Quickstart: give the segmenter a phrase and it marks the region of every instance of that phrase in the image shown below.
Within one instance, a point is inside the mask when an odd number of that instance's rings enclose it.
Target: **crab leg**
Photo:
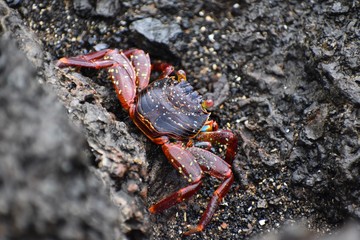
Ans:
[[[222,129],[222,130],[213,131],[205,132],[200,132],[196,137],[196,141],[214,143],[220,145],[226,145],[225,161],[230,164],[233,160],[236,154],[237,148],[237,144],[238,140],[235,134],[231,131]]]
[[[111,66],[114,62],[110,60],[106,60],[102,59],[108,52],[113,50],[107,49],[99,51],[90,53],[89,54],[81,55],[74,57],[70,57],[68,58],[64,57],[58,60],[57,65],[59,67],[75,66],[78,67],[86,67],[99,69],[100,68],[105,68]]]
[[[110,49],[105,49],[98,51],[89,53],[84,55],[80,55],[76,57],[73,58],[82,58],[87,61],[91,61],[98,60],[102,58],[110,51],[112,50]]]
[[[210,175],[224,181],[220,185],[215,191],[208,204],[206,209],[201,218],[197,226],[190,228],[189,231],[185,232],[184,235],[189,235],[198,232],[202,231],[212,218],[214,214],[216,209],[221,201],[228,192],[234,180],[234,177],[229,164],[216,155],[210,152],[200,148],[192,147],[188,149],[196,158],[202,170]]]
[[[159,62],[160,63],[156,63],[152,64],[152,70],[156,71],[161,72],[161,75],[157,78],[160,79],[167,77],[174,71],[174,67],[170,64],[169,63]]]
[[[117,50],[109,50],[109,49],[84,55],[80,55],[75,57],[65,58],[61,58],[57,63],[57,67],[65,67],[69,66],[82,67],[93,68],[97,69],[104,68],[108,68],[109,73],[118,97],[124,109],[128,110],[133,103],[136,95],[136,78],[134,70],[131,63],[125,55]]]
[[[57,66],[61,68],[69,66],[82,67],[99,69],[102,68],[106,68],[112,66],[114,63],[114,61],[110,60],[100,60],[92,62],[93,61],[88,61],[84,59],[75,57],[71,57],[69,58],[63,58],[59,59],[55,66]]]
[[[152,213],[157,213],[161,211],[165,210],[189,198],[196,193],[199,189],[201,185],[202,171],[194,156],[188,151],[184,149],[181,145],[175,144],[166,143],[162,145],[162,147],[164,153],[167,158],[173,166],[175,168],[187,179],[190,185],[179,190],[171,194],[150,207],[149,210]]]
[[[146,87],[149,83],[151,70],[151,65],[150,61],[149,54],[145,54],[143,50],[137,49],[131,49],[123,51],[124,55],[128,57],[130,59],[135,70],[136,78],[136,85],[138,86],[138,90],[140,91]]]

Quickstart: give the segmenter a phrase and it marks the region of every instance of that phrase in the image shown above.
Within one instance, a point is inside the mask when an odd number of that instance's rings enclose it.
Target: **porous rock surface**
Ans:
[[[350,219],[359,220],[360,178],[359,105],[360,101],[359,70],[359,3],[355,1],[330,1],[316,2],[247,0],[243,1],[162,1],[136,0],[122,1],[118,7],[111,7],[114,1],[98,0],[56,1],[58,5],[54,9],[52,1],[24,1],[14,12],[20,13],[7,21],[18,26],[11,31],[21,40],[29,33],[19,33],[17,29],[30,27],[43,47],[40,52],[22,43],[22,48],[39,73],[45,76],[43,81],[55,91],[75,124],[82,128],[93,155],[92,165],[96,166],[95,171],[108,181],[109,195],[124,217],[119,226],[127,237],[151,239],[179,239],[188,225],[196,224],[217,182],[206,176],[201,192],[189,201],[156,216],[149,216],[146,207],[168,193],[179,188],[185,184],[163,157],[160,149],[151,143],[136,129],[120,106],[104,73],[93,71],[77,71],[70,69],[55,71],[52,62],[61,57],[81,54],[106,47],[123,49],[137,47],[149,52],[153,60],[165,60],[186,71],[189,81],[204,97],[216,100],[211,116],[219,122],[220,127],[232,129],[240,137],[239,152],[232,166],[236,179],[233,187],[222,203],[213,220],[203,233],[192,236],[188,239],[257,239],[260,233],[281,229],[285,223],[296,224],[301,218],[309,233],[318,232],[325,239]],[[273,239],[281,239],[284,235],[275,235]],[[78,6],[85,6],[81,12]]]

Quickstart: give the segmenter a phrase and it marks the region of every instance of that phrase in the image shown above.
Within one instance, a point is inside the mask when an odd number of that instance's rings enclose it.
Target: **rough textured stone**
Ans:
[[[178,24],[174,23],[165,24],[158,19],[149,17],[150,18],[145,18],[135,21],[131,23],[129,28],[134,32],[134,40],[140,45],[147,46],[150,52],[157,56],[164,54],[174,54],[169,47],[168,48],[169,43],[175,41],[182,33],[181,27]]]
[[[174,23],[169,24],[165,24],[163,23],[159,20],[155,18],[146,18],[132,22],[129,28],[137,32],[145,37],[148,41],[168,45],[171,40],[175,40],[178,35],[182,33],[181,29],[179,25]]]
[[[18,30],[25,24],[34,30],[49,54],[36,52],[34,46],[25,47],[32,62],[50,76],[54,65],[43,67],[40,61],[87,53],[103,42],[111,48],[125,49],[137,47],[149,52],[152,60],[165,60],[186,71],[189,81],[201,94],[219,101],[211,116],[221,127],[233,129],[240,137],[239,153],[233,163],[233,170],[236,176],[234,185],[204,233],[190,237],[194,239],[245,239],[281,226],[289,219],[306,218],[306,226],[325,235],[352,217],[359,219],[359,118],[359,20],[360,5],[356,2],[342,0],[317,2],[281,1],[194,1],[170,1],[130,0],[121,2],[121,11],[111,18],[100,18],[93,15],[96,1],[91,1],[92,12],[88,17],[78,16],[70,4],[60,1],[54,9],[51,0],[24,2],[19,9],[25,23],[9,17],[10,21],[19,24],[11,30],[20,38],[25,39]],[[125,225],[130,236],[158,239],[181,239],[181,234],[189,224],[196,224],[217,182],[207,176],[199,193],[186,204],[182,204],[156,216],[151,216],[154,228],[149,228],[144,200],[149,195],[148,204],[153,203],[168,193],[186,185],[164,158],[160,148],[152,144],[136,129],[120,106],[103,72],[64,70],[49,78],[47,83],[52,85],[68,109],[70,118],[84,129],[84,134],[94,151],[96,170],[102,176],[110,176],[111,196],[124,213]],[[161,22],[167,30],[170,24],[178,24],[182,34],[163,43],[157,43],[129,27],[132,23],[151,18]],[[259,203],[266,199],[267,207]],[[145,182],[150,186],[148,195]]]
[[[104,239],[125,238],[116,226],[118,219],[118,211],[106,196],[105,188],[88,168],[89,162],[84,153],[86,149],[85,140],[81,135],[79,130],[70,124],[65,110],[54,94],[50,94],[47,89],[38,82],[42,79],[24,56],[15,46],[13,38],[9,38],[9,34],[2,32],[0,38],[0,129],[0,230],[0,239],[47,239],[52,236],[62,239]]]
[[[0,2],[1,24],[2,34],[6,36],[24,52],[18,53],[11,47],[1,58],[2,66],[6,66],[2,76],[6,76],[3,83],[7,88],[1,89],[4,104],[11,104],[8,108],[4,108],[5,114],[1,114],[4,119],[2,128],[9,127],[3,132],[5,142],[0,150],[6,151],[9,147],[14,150],[8,152],[9,156],[2,170],[0,176],[17,185],[20,178],[25,184],[19,192],[15,189],[11,193],[12,184],[6,189],[7,195],[3,202],[9,204],[21,195],[19,205],[36,204],[34,212],[29,206],[29,211],[24,211],[25,217],[12,216],[18,211],[6,205],[10,210],[6,209],[4,224],[12,224],[12,218],[24,225],[18,233],[10,227],[5,236],[26,236],[31,233],[44,237],[56,234],[62,239],[112,239],[141,238],[148,229],[147,218],[143,201],[146,194],[145,180],[146,176],[143,147],[127,131],[124,123],[116,121],[114,116],[96,102],[97,95],[87,82],[93,82],[86,78],[77,78],[74,84],[71,80],[61,81],[61,73],[56,72],[54,65],[32,32],[27,29],[17,14]],[[56,97],[47,91],[56,91],[60,94],[67,111],[60,105]],[[130,184],[137,184],[138,191],[128,191],[128,179]],[[79,130],[75,130],[69,122],[65,112],[69,113],[71,118]],[[15,179],[10,179],[8,169],[18,172]],[[87,136],[87,144],[82,140],[84,129],[90,130]],[[41,229],[33,229],[34,216]],[[80,91],[76,96],[71,91]],[[103,186],[94,176],[103,181]],[[111,178],[119,173],[119,178]],[[127,169],[120,177],[123,168]],[[47,84],[40,87],[39,82]],[[7,44],[1,48],[7,50]],[[99,168],[91,168],[94,164]],[[109,186],[119,186],[113,189]],[[90,167],[93,173],[88,172]],[[39,188],[39,192],[33,190]]]
[[[98,0],[94,1],[84,0],[74,0],[73,3],[74,10],[81,16],[89,16],[89,15],[105,17],[114,17],[120,10],[120,2],[115,0]]]

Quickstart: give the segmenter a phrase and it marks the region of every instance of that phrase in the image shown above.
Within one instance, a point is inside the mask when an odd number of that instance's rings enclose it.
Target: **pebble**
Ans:
[[[177,24],[176,23],[166,24],[163,23],[159,20],[154,18],[148,17],[150,18],[146,18],[139,20],[135,21],[130,25],[130,29],[136,32],[137,32],[143,36],[148,40],[151,42],[161,43],[162,44],[166,44],[166,45],[170,43],[170,41],[176,39],[182,32],[181,27]]]
[[[264,219],[262,219],[258,221],[261,226],[264,226],[266,224],[266,220]]]

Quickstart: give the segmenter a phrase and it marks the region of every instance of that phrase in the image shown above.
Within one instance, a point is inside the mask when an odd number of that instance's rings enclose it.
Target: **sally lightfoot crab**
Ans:
[[[61,58],[57,63],[57,67],[66,67],[70,66],[100,69],[107,68],[119,100],[123,108],[128,111],[130,117],[138,128],[154,143],[160,145],[167,159],[188,181],[189,185],[171,194],[150,207],[149,212],[158,213],[188,199],[198,191],[202,183],[202,176],[206,173],[222,181],[212,196],[197,226],[192,227],[183,234],[188,235],[202,231],[210,221],[217,207],[229,190],[234,180],[231,168],[231,163],[235,156],[237,148],[237,137],[229,130],[219,130],[216,122],[209,119],[210,113],[205,109],[213,104],[211,100],[203,101],[201,97],[186,80],[186,75],[184,71],[180,70],[176,72],[176,77],[170,75],[174,72],[174,67],[166,63],[151,64],[149,55],[138,49],[132,49],[124,51],[113,49],[108,49],[88,54],[65,58]],[[224,160],[210,151],[213,144],[221,145],[226,148]],[[158,79],[149,84],[151,70],[160,71],[161,73]]]

